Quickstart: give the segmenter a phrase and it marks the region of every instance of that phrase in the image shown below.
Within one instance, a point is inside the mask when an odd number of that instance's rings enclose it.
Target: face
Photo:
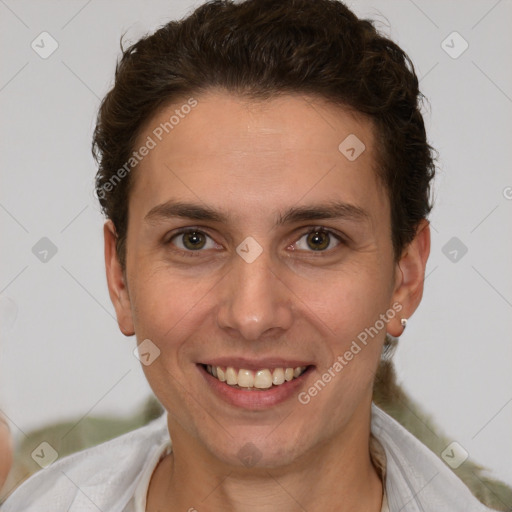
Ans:
[[[107,222],[105,230],[108,285],[123,334],[136,334],[138,344],[144,342],[147,363],[143,368],[154,393],[169,412],[169,429],[174,443],[223,463],[240,466],[248,455],[256,466],[271,467],[288,464],[342,437],[363,435],[368,422],[373,382],[386,332],[401,334],[400,318],[410,316],[420,300],[424,268],[428,251],[428,226],[423,229],[398,263],[394,258],[391,238],[390,207],[386,192],[376,175],[377,158],[371,122],[313,97],[291,95],[260,102],[214,91],[196,97],[197,104],[160,141],[154,132],[181,106],[177,103],[159,112],[140,135],[140,146],[151,137],[156,144],[135,168],[130,196],[125,276],[117,263],[112,224]],[[366,146],[362,153],[354,141],[342,152],[338,147],[351,133]]]

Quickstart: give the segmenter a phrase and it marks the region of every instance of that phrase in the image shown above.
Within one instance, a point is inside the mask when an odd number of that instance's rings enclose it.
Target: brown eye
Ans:
[[[307,242],[313,250],[322,250],[328,247],[330,242],[330,236],[325,232],[319,231],[315,231],[317,232],[310,233],[307,238]]]
[[[207,249],[216,248],[216,245],[210,237],[201,231],[192,229],[192,230],[183,231],[174,235],[168,242],[177,247],[183,251],[191,252],[192,251],[199,251],[203,249]]]
[[[191,250],[195,250],[203,248],[206,242],[205,237],[201,233],[194,231],[186,233],[182,234],[183,243],[186,248]]]
[[[324,251],[329,248],[330,249],[339,244],[341,240],[335,235],[328,231],[320,229],[316,229],[304,234],[297,243],[297,248],[303,250],[310,252],[313,251]],[[301,241],[305,238],[305,243]]]

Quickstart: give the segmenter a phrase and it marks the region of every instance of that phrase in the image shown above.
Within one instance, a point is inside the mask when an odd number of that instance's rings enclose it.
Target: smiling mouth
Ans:
[[[218,380],[236,389],[242,389],[250,391],[255,390],[267,390],[274,387],[278,387],[286,383],[298,378],[308,370],[309,366],[289,367],[282,367],[271,369],[263,368],[255,371],[242,368],[226,367],[207,365],[202,365],[206,372]]]

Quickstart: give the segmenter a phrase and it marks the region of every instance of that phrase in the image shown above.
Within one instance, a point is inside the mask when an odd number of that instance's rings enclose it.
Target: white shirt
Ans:
[[[21,485],[2,506],[2,512],[108,512],[145,512],[147,490],[153,472],[160,459],[171,447],[167,425],[167,416],[165,414],[146,426],[97,446],[69,456],[38,472]],[[433,453],[397,422],[374,404],[372,404],[371,431],[385,451],[385,497],[381,512],[482,512],[492,512],[477,500],[459,478]]]

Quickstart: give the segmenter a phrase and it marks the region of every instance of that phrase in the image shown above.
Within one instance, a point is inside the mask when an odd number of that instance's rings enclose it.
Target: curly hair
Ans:
[[[248,0],[236,3],[230,0],[213,0],[202,5],[180,21],[172,21],[124,50],[115,72],[115,84],[102,101],[93,138],[93,154],[99,166],[96,178],[96,193],[104,213],[116,227],[118,259],[124,269],[128,215],[128,198],[134,175],[124,172],[125,178],[112,185],[112,178],[124,167],[144,126],[161,107],[187,95],[197,95],[216,87],[250,99],[265,99],[288,93],[307,93],[360,113],[373,122],[375,128],[377,156],[376,171],[387,191],[390,203],[393,250],[396,260],[414,237],[418,224],[431,211],[430,184],[435,172],[434,151],[427,141],[421,106],[423,98],[412,62],[399,46],[378,32],[372,21],[359,18],[338,0]]]

